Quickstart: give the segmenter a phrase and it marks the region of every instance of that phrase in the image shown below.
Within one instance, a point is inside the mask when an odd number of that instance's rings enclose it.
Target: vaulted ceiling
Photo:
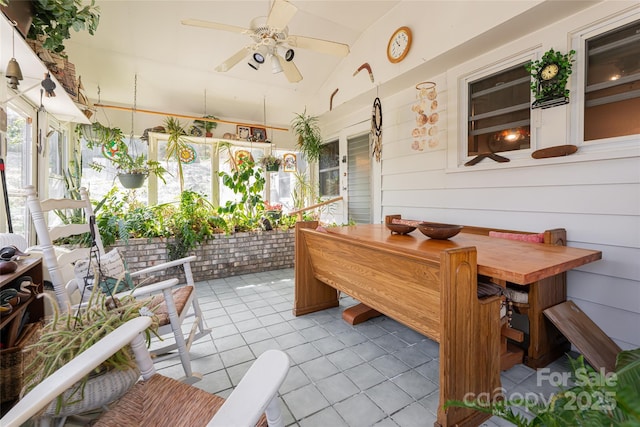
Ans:
[[[70,59],[74,63],[89,97],[105,104],[132,106],[135,100],[138,109],[198,115],[206,113],[230,120],[287,125],[295,112],[301,112],[343,58],[303,49],[296,49],[294,61],[304,78],[299,83],[290,83],[283,73],[272,74],[269,63],[255,71],[243,61],[227,72],[214,71],[217,66],[239,50],[251,43],[249,35],[182,25],[181,19],[193,18],[248,28],[252,18],[269,15],[271,0],[241,1],[236,0],[170,1],[129,1],[97,0],[101,15],[98,31],[92,36],[85,32],[75,33],[66,44]],[[352,46],[367,28],[397,5],[399,1],[333,1],[291,0],[297,11],[289,23],[289,34],[299,35],[340,42]],[[134,91],[134,82],[137,78],[137,86]]]

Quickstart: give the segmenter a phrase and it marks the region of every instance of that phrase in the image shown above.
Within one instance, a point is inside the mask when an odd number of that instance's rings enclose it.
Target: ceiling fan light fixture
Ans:
[[[259,52],[255,52],[253,55],[253,60],[258,63],[262,65],[265,61],[265,57]]]
[[[284,55],[284,59],[288,62],[290,62],[293,60],[295,53],[293,49],[287,49]]]
[[[258,70],[260,67],[261,63],[257,62],[254,57],[254,55],[253,55],[249,58],[248,65],[255,70]],[[263,60],[262,62],[264,62]]]
[[[283,69],[281,65],[280,60],[276,55],[272,55],[271,59],[272,63],[272,73],[275,74],[282,72],[283,72]]]
[[[268,48],[266,46],[262,45],[261,47],[260,45],[252,55],[253,60],[257,63],[259,64],[263,64],[269,52]]]

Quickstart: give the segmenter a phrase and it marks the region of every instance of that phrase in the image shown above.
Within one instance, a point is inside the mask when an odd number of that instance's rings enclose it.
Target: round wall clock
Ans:
[[[409,52],[412,42],[412,33],[409,27],[404,26],[399,28],[394,32],[389,40],[387,47],[387,54],[388,60],[392,63],[397,63],[403,60]]]

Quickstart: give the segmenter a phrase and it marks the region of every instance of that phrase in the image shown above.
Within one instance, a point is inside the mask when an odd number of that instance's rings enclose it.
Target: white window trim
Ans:
[[[575,50],[577,59],[573,69],[580,71],[573,74],[570,90],[573,95],[571,106],[571,114],[576,125],[569,127],[569,139],[579,146],[580,151],[587,153],[596,153],[604,151],[611,152],[632,149],[637,150],[640,143],[640,135],[632,135],[588,141],[584,141],[584,113],[585,95],[584,91],[586,71],[586,40],[640,19],[640,9],[635,8],[607,18],[568,34],[571,41],[571,49]]]
[[[452,152],[450,149],[448,159],[449,172],[453,171],[462,170],[468,171],[471,170],[463,165],[475,156],[471,156],[467,155],[468,149],[468,127],[469,105],[468,99],[469,93],[469,83],[497,73],[515,66],[521,64],[537,59],[541,54],[539,49],[531,48],[502,59],[465,74],[457,75],[453,81],[457,81],[457,97],[456,102],[458,106],[457,111],[458,115],[457,132],[458,136],[453,138],[449,134],[449,146],[455,145],[455,154],[454,159],[451,159]],[[530,157],[531,152],[535,150],[536,132],[535,120],[534,119],[536,110],[533,110],[530,118],[531,124],[531,144],[530,149],[524,150],[509,151],[508,157],[512,160]],[[477,169],[478,164],[473,168]],[[533,96],[530,101],[533,102]]]

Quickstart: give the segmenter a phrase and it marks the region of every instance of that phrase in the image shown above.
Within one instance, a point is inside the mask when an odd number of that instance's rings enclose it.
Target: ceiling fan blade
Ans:
[[[278,29],[284,29],[296,13],[297,12],[297,8],[286,0],[275,0],[272,6],[267,19],[267,26]]]
[[[312,50],[317,52],[339,56],[346,56],[349,52],[349,46],[345,44],[331,41],[302,36],[291,35],[287,38],[286,42],[289,46]]]
[[[279,61],[285,75],[289,82],[296,83],[302,80],[303,78],[300,72],[294,63],[290,61],[288,62],[282,57],[276,54],[275,56],[277,57]]]
[[[184,25],[193,26],[204,28],[214,29],[227,31],[231,32],[242,33],[249,31],[251,31],[245,28],[232,25],[218,23],[207,21],[200,20],[196,19],[185,19],[180,22]]]
[[[216,71],[221,72],[225,72],[229,70],[233,67],[245,57],[248,53],[250,49],[249,47],[244,47],[239,51],[222,63],[215,68]]]

